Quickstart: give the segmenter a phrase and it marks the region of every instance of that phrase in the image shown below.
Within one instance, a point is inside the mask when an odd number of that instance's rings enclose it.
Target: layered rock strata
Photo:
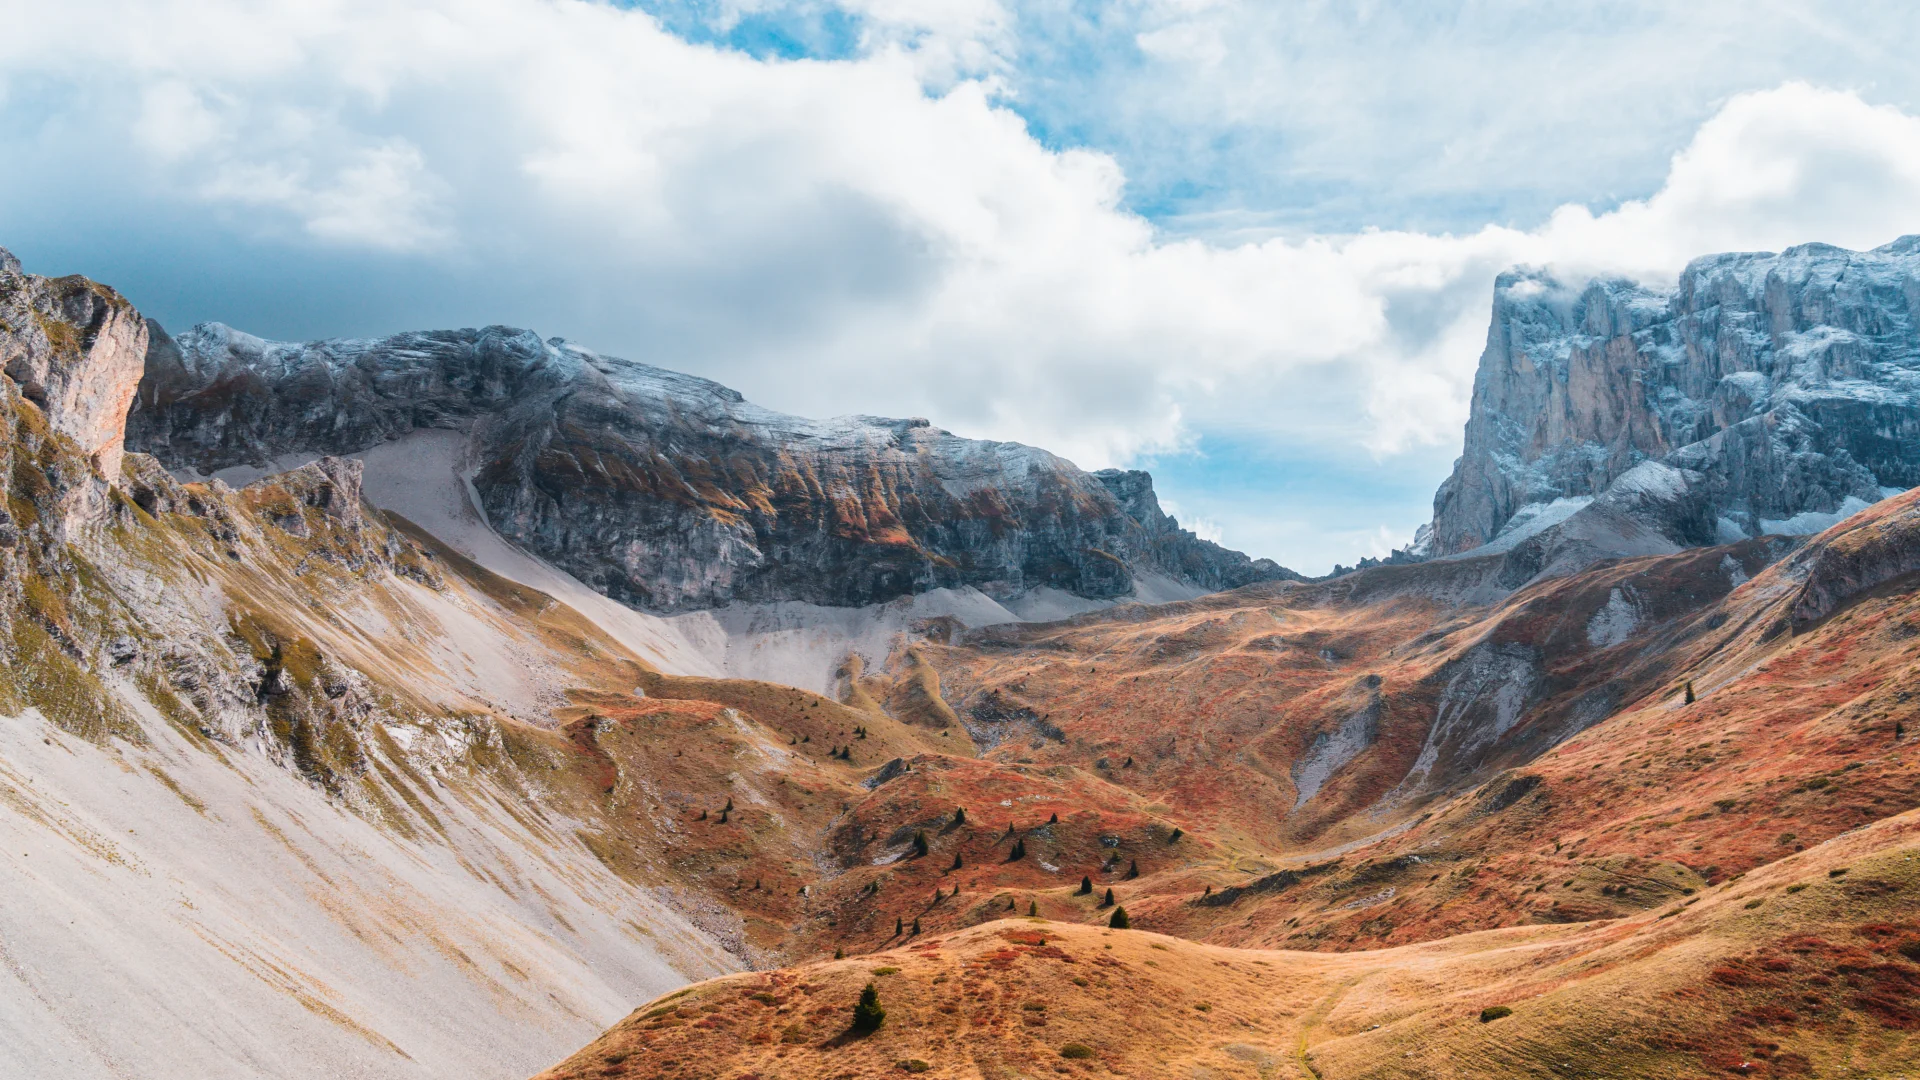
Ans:
[[[148,343],[147,325],[129,303],[111,288],[77,276],[51,279],[24,273],[18,259],[0,248],[0,369],[20,387],[21,395],[44,411],[53,429],[73,439],[108,481],[118,478],[124,445],[124,420],[142,374]]]
[[[1489,340],[1477,374],[1463,453],[1435,498],[1432,552],[1455,554],[1563,520],[1645,462],[1659,462],[1682,474],[1687,501],[1680,544],[1723,542],[1766,533],[1814,533],[1894,491],[1920,485],[1920,239],[1908,237],[1866,253],[1813,243],[1778,253],[1727,253],[1696,259],[1665,291],[1618,279],[1570,285],[1545,272],[1521,270],[1501,275],[1496,284]]]
[[[1200,540],[1161,511],[1145,472],[1088,473],[1036,447],[960,438],[920,420],[856,416],[817,421],[774,413],[715,383],[502,327],[404,334],[386,339],[274,343],[208,323],[172,339],[156,326],[128,429],[130,443],[175,466],[210,471],[302,454],[351,454],[425,428],[470,429],[473,492],[496,531],[617,600],[657,613],[786,600],[855,607],[940,588],[974,587],[1000,597],[1048,586],[1094,600],[1128,596],[1143,573],[1210,590],[1294,577],[1289,570]]]

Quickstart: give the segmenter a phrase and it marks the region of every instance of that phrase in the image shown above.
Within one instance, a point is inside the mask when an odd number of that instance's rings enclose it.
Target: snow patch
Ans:
[[[1586,628],[1589,643],[1596,648],[1605,648],[1625,642],[1639,626],[1639,607],[1625,589],[1613,588],[1607,603],[1590,618]]]
[[[1784,519],[1760,519],[1761,533],[1780,535],[1810,535],[1822,532],[1871,505],[1856,496],[1848,496],[1835,512],[1805,511]]]
[[[970,627],[1017,621],[1019,617],[979,590],[971,588],[938,589],[879,605],[857,608],[830,607],[797,601],[727,607],[672,616],[662,621],[726,676],[776,682],[827,695],[834,690],[837,671],[850,654],[859,654],[869,668],[882,667],[898,638],[929,618],[952,617]]]
[[[1518,544],[1566,520],[1593,501],[1591,496],[1558,497],[1550,502],[1540,502],[1527,504],[1518,509],[1495,537],[1484,544],[1460,555],[1475,557],[1509,550]]]
[[[1749,578],[1742,565],[1729,554],[1723,556],[1718,566],[1727,576],[1731,587],[1736,588],[1745,583]]]
[[[1331,775],[1372,745],[1378,738],[1379,703],[1375,701],[1347,718],[1332,732],[1319,732],[1305,755],[1291,769],[1297,793],[1294,809],[1299,809],[1314,797]]]
[[[1609,485],[1609,493],[1615,492],[1639,494],[1656,501],[1672,501],[1685,497],[1689,488],[1683,471],[1652,460],[1642,462],[1622,474]]]

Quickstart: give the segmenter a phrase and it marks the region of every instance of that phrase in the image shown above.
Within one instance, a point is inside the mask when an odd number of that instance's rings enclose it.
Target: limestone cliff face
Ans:
[[[54,431],[71,437],[110,483],[118,481],[124,445],[123,422],[142,374],[148,343],[146,324],[128,302],[111,289],[80,277],[46,278],[24,273],[18,260],[0,248],[0,369],[19,386],[23,396],[41,409]]]
[[[1658,461],[1692,477],[1693,496],[1704,500],[1710,542],[1773,532],[1814,532],[1896,490],[1920,483],[1920,239],[1911,236],[1867,253],[1810,243],[1781,253],[1717,254],[1693,261],[1670,291],[1614,280],[1571,287],[1543,273],[1516,270],[1497,279],[1488,343],[1477,374],[1463,453],[1435,498],[1432,552],[1443,555],[1473,549],[1535,518],[1553,518],[1602,493],[1642,462]]]
[[[426,427],[470,429],[474,490],[496,530],[617,600],[666,613],[748,601],[800,600],[833,605],[864,605],[941,587],[973,586],[999,596],[1047,585],[1094,599],[1126,596],[1140,573],[1156,572],[1208,590],[1293,576],[1282,568],[1199,540],[1161,512],[1146,473],[1089,473],[1032,446],[962,439],[922,421],[858,416],[816,421],[773,413],[718,384],[503,327],[409,334],[378,340],[272,343],[211,323],[173,340],[157,329],[128,429],[130,443],[174,466],[213,470],[295,454],[349,454]]]

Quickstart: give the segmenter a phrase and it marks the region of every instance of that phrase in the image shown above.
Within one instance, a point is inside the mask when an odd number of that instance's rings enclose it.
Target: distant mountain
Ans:
[[[1553,528],[1544,545],[1578,538],[1595,554],[1648,554],[1766,534],[1813,534],[1893,492],[1920,484],[1920,235],[1863,253],[1812,243],[1781,252],[1717,254],[1691,262],[1672,289],[1657,289],[1618,279],[1569,284],[1541,271],[1515,270],[1497,278],[1491,328],[1475,382],[1463,453],[1435,498],[1431,551],[1444,556],[1495,544],[1510,548]]]
[[[1145,472],[1089,472],[1033,446],[959,438],[922,420],[851,416],[817,422],[762,409],[717,383],[502,327],[402,334],[386,339],[275,343],[210,323],[172,339],[157,325],[128,429],[129,444],[176,468],[263,467],[291,456],[356,453],[427,428],[468,431],[471,488],[496,531],[618,601],[662,614],[750,602],[801,601],[857,607],[942,588],[974,588],[1000,599],[1051,588],[1084,599],[1170,599],[1298,575],[1200,539],[1162,512]]]

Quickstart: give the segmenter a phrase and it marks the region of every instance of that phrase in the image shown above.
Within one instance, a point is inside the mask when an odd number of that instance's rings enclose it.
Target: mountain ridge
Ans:
[[[1435,496],[1430,549],[1436,556],[1464,553],[1507,536],[1524,537],[1529,514],[1563,519],[1648,461],[1680,471],[1695,520],[1654,522],[1653,530],[1683,547],[1769,533],[1812,534],[1894,491],[1920,485],[1920,238],[1912,235],[1864,253],[1812,243],[1773,253],[1725,253],[1692,260],[1671,289],[1650,288],[1622,278],[1566,283],[1545,270],[1519,268],[1498,276],[1487,345],[1477,370],[1463,453]]]
[[[1101,602],[1131,595],[1139,574],[1159,573],[1203,592],[1297,574],[1199,539],[1162,512],[1145,473],[1110,471],[1090,475],[1037,447],[961,439],[922,420],[853,416],[811,421],[758,408],[719,384],[504,327],[303,343],[271,343],[217,324],[202,324],[175,340],[155,327],[144,378],[128,420],[129,442],[175,467],[209,472],[297,453],[350,454],[424,428],[461,428],[473,434],[476,467],[470,481],[497,532],[619,601],[659,613],[793,600],[856,608],[938,588],[975,587],[1000,598],[1046,588]]]

